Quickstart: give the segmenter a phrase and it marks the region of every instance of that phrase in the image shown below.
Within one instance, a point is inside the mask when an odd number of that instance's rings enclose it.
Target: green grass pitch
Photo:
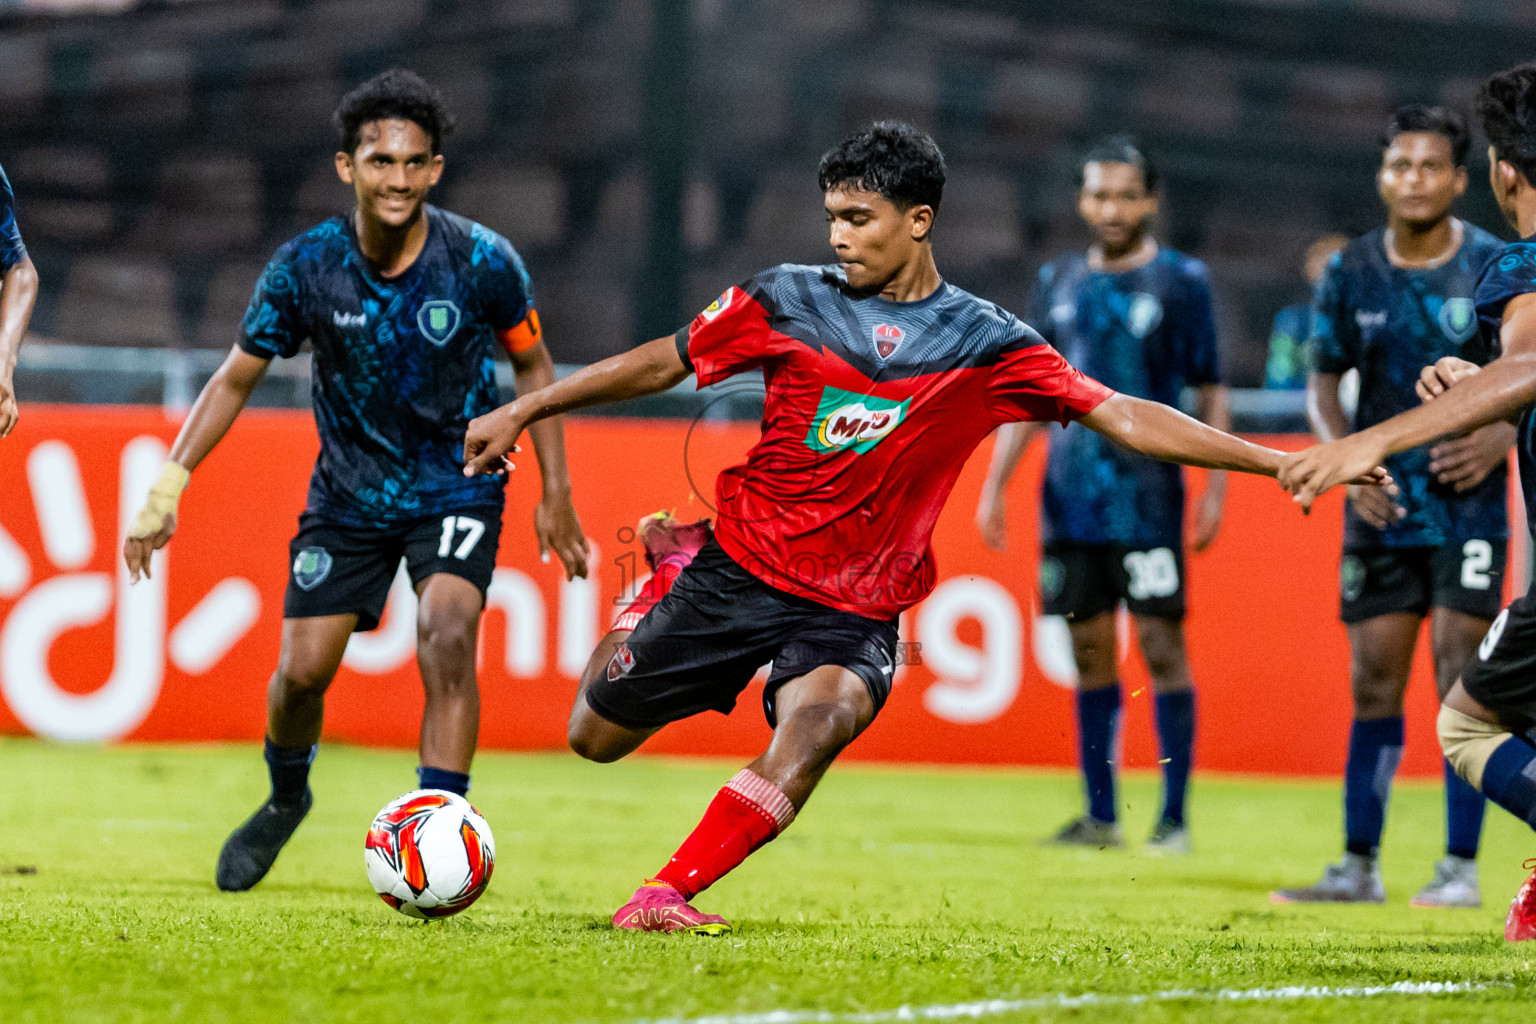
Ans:
[[[1066,773],[890,769],[838,764],[794,827],[698,901],[738,925],[727,939],[616,933],[606,919],[644,876],[660,866],[737,764],[643,759],[601,767],[568,756],[483,754],[476,763],[474,798],[497,835],[497,869],[488,894],[463,916],[418,924],[374,898],[362,869],[362,837],[374,811],[413,784],[411,753],[324,747],[315,767],[316,808],[266,881],[251,894],[222,895],[211,884],[220,842],[265,794],[265,777],[256,746],[76,748],[0,739],[0,1021],[477,1021],[625,1024],[636,1021],[811,1011],[830,1022],[897,1019],[881,1013],[909,1004],[916,1019],[968,1019],[921,1007],[1089,994],[1106,999],[1192,989],[1194,997],[1078,1005],[1037,1003],[986,1020],[1532,1021],[1536,949],[1502,941],[1502,918],[1536,838],[1502,811],[1490,810],[1483,860],[1484,911],[1416,911],[1406,905],[1441,850],[1439,787],[1400,783],[1391,810],[1384,865],[1390,904],[1382,908],[1271,907],[1269,889],[1310,880],[1339,849],[1338,784],[1198,777],[1192,801],[1197,850],[1188,860],[1158,861],[1136,853],[1041,850],[1034,843],[1077,809],[1076,779]],[[1210,992],[1295,986],[1368,987],[1403,982],[1464,982],[1483,988],[1442,995],[1215,1000]],[[1132,776],[1122,794],[1130,836],[1144,835],[1152,817],[1156,778]]]

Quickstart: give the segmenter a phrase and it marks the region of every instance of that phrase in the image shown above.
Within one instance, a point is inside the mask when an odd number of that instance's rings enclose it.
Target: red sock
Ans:
[[[777,786],[744,768],[712,800],[701,821],[654,880],[671,886],[687,899],[691,899],[740,864],[746,857],[779,834],[794,819],[795,807]]]

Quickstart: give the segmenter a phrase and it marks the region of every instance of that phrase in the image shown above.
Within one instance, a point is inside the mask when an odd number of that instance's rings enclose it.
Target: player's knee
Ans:
[[[624,751],[587,732],[580,730],[574,726],[568,732],[568,744],[573,752],[583,759],[596,763],[605,764],[620,760],[624,755]]]
[[[1156,683],[1184,686],[1188,675],[1187,660],[1181,624],[1176,622],[1145,618],[1141,620],[1138,638],[1143,657]]]
[[[1188,674],[1187,661],[1182,642],[1170,640],[1164,640],[1157,643],[1143,646],[1143,655],[1154,681],[1159,684],[1166,683],[1181,686],[1185,684]]]
[[[418,649],[420,654],[431,660],[434,664],[473,665],[477,640],[476,620],[472,617],[445,614],[431,617],[423,617],[418,627]]]
[[[313,666],[294,663],[282,663],[276,672],[274,682],[286,700],[315,700],[323,697],[335,674]]]
[[[787,722],[780,722],[780,727],[793,737],[795,747],[805,761],[822,762],[834,757],[856,737],[859,727],[858,717],[854,710],[837,703],[828,702],[811,704],[795,709]]]
[[[1356,717],[1364,719],[1395,716],[1402,713],[1404,681],[1387,665],[1368,659],[1357,659],[1351,669],[1351,689]]]
[[[1444,756],[1460,776],[1475,788],[1481,789],[1481,782],[1484,770],[1494,751],[1508,739],[1510,734],[1499,725],[1481,721],[1442,704],[1437,722],[1437,731]]]
[[[637,745],[631,736],[617,736],[611,724],[601,721],[590,712],[582,713],[582,708],[573,713],[568,725],[567,740],[570,749],[581,758],[592,762],[605,764],[620,760]]]

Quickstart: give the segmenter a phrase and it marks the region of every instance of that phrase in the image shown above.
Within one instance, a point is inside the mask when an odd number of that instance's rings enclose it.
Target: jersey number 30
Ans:
[[[1123,563],[1129,577],[1127,593],[1132,600],[1143,600],[1173,596],[1179,590],[1179,577],[1177,563],[1172,550],[1165,546],[1147,551],[1130,552],[1125,555]]]

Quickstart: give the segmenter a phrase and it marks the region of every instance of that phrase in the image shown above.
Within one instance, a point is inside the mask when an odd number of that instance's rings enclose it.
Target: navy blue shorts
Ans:
[[[306,511],[300,516],[298,533],[290,543],[288,583],[284,600],[285,619],[357,613],[356,632],[376,629],[402,558],[414,586],[433,574],[446,573],[469,580],[485,595],[494,571],[501,527],[500,508],[468,508],[455,515],[438,515],[386,527],[365,527],[338,522],[320,513]]]
[[[603,718],[630,729],[651,729],[709,710],[728,714],[760,666],[773,663],[762,700],[769,726],[776,724],[774,698],[781,685],[826,664],[844,667],[860,676],[878,712],[888,697],[896,661],[897,620],[877,620],[826,606],[769,586],[744,570],[711,538],[679,576],[670,590],[642,619],[585,694],[589,706]]]

